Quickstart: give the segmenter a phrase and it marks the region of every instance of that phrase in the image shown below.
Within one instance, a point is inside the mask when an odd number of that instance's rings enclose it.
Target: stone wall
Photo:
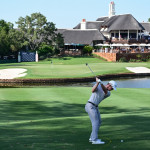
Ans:
[[[62,50],[60,53],[61,56],[65,55],[66,56],[81,56],[82,52],[81,50]]]
[[[115,62],[116,60],[116,53],[107,53],[97,52],[92,53],[95,54],[107,60],[107,61],[111,61]]]
[[[96,55],[101,57],[107,60],[107,61],[111,61],[114,62],[118,61],[122,58],[124,58],[128,61],[130,61],[130,59],[142,60],[146,60],[146,59],[150,58],[150,53],[106,53],[102,52],[104,53],[100,52],[93,52],[93,54],[97,54]]]
[[[58,78],[42,79],[0,79],[0,86],[5,86],[6,84],[3,83],[10,83],[13,85],[12,86],[15,85],[26,85],[26,83],[41,83],[39,84],[45,83],[43,84],[48,83],[46,84],[51,83],[68,83],[85,82],[93,82],[95,81],[95,77],[93,77],[95,76],[91,77],[75,78]],[[114,74],[98,75],[97,77],[103,80],[114,79],[129,77],[143,77],[150,76],[150,73],[124,73],[120,74]],[[17,83],[18,84],[13,84],[13,83]],[[10,84],[7,85],[9,86],[11,86]]]
[[[150,58],[150,53],[117,53],[116,57],[116,61],[119,61],[121,57],[122,59],[123,57],[128,61],[130,61],[132,59],[139,60],[143,61],[149,58]]]

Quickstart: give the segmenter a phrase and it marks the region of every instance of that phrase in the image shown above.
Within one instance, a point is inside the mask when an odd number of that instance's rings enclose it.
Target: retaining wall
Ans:
[[[116,53],[107,53],[97,52],[92,53],[95,54],[107,60],[107,61],[111,61],[115,62],[116,60]]]
[[[59,78],[43,79],[0,79],[0,83],[68,83],[75,82],[73,83],[78,82],[88,82],[95,81],[95,77],[87,77],[83,78]],[[121,74],[114,74],[102,75],[96,76],[99,78],[103,80],[103,79],[107,79],[105,80],[110,79],[120,78],[131,77],[141,77],[150,76],[150,73],[123,73]]]
[[[116,61],[119,61],[121,57],[122,59],[123,57],[128,61],[130,61],[130,59],[141,60],[145,60],[150,58],[150,53],[117,53],[116,56]]]
[[[150,60],[150,53],[105,53],[99,52],[95,52],[92,54],[96,54],[96,55],[106,59],[108,61],[110,61],[115,62],[121,60],[119,59],[124,57],[127,61],[130,61],[130,59],[134,59],[138,60],[139,58],[139,60],[148,59],[149,58]]]

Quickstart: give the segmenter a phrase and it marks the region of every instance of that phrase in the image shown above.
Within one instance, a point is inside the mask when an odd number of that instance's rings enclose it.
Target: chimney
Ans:
[[[82,19],[81,26],[81,30],[85,30],[86,28],[86,19]]]
[[[115,15],[115,3],[112,1],[109,5],[109,18]]]

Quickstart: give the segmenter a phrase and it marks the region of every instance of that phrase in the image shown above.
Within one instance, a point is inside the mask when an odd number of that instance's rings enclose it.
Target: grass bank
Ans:
[[[103,101],[100,106],[100,110],[103,123],[99,134],[101,139],[102,139],[107,143],[104,145],[93,145],[87,141],[91,130],[91,126],[89,118],[84,109],[85,104],[91,93],[91,88],[85,87],[49,87],[45,88],[0,88],[0,128],[0,150],[7,150],[13,149],[18,150],[42,150],[40,149],[49,150],[95,150],[99,149],[108,150],[116,149],[121,150],[148,150],[150,146],[150,133],[149,129],[150,119],[149,107],[150,103],[149,98],[150,96],[149,89],[118,89],[117,91],[113,91],[111,97]],[[125,140],[122,144],[121,140]]]
[[[125,68],[128,67],[137,67],[141,66],[150,68],[150,62],[140,63],[119,63],[107,62],[103,60],[97,59],[99,58],[87,57],[64,57],[62,58],[55,58],[51,59],[48,61],[32,62],[15,63],[7,64],[0,64],[0,69],[11,68],[23,68],[28,70],[26,76],[21,78],[29,79],[33,79],[56,78],[71,78],[88,77],[93,76],[89,69],[85,64],[88,63],[96,75],[114,74],[123,73],[129,73],[129,71]]]

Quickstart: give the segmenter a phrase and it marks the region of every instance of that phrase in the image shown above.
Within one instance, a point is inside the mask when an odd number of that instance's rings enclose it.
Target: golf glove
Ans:
[[[101,83],[99,84],[103,84],[103,82],[98,78],[96,78],[96,82]]]

